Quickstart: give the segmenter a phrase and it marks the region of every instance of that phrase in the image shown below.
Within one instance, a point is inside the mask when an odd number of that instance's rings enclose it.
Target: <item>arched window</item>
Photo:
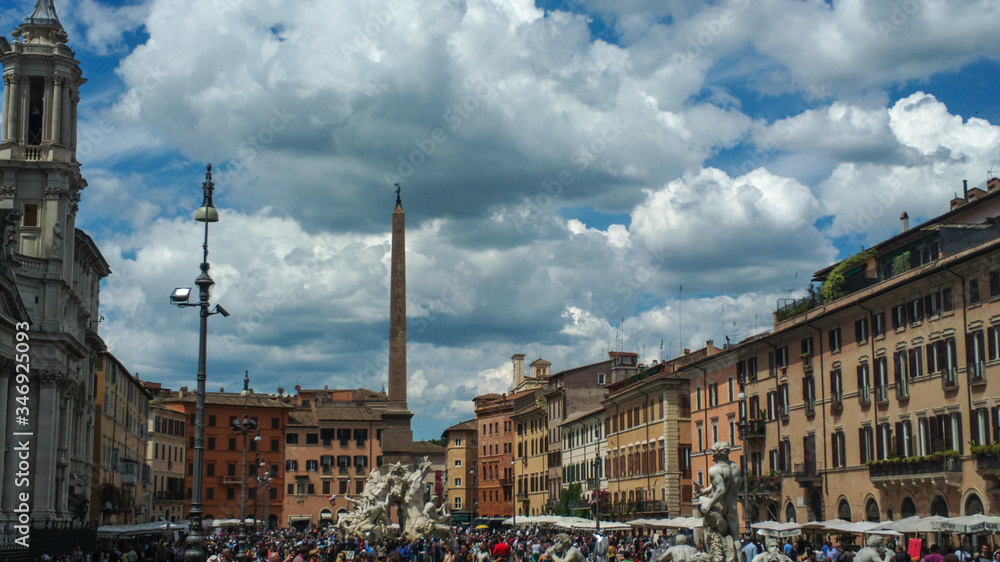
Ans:
[[[845,499],[841,499],[838,506],[838,518],[839,518],[845,521],[852,522],[852,517],[851,510],[849,502]]]
[[[937,515],[943,517],[949,517],[949,512],[948,508],[947,503],[944,497],[939,495],[935,497],[931,504],[931,515]]]
[[[974,494],[970,494],[965,503],[965,511],[964,515],[968,516],[969,515],[984,514],[985,512],[983,504],[978,495]]]
[[[916,508],[915,503],[912,498],[908,497],[904,498],[901,504],[901,518],[905,518],[910,517],[916,515]]]
[[[794,505],[790,501],[786,506],[785,512],[786,518],[786,522],[796,522],[796,513]]]
[[[875,499],[871,498],[866,502],[865,512],[866,516],[866,520],[870,522],[879,522],[881,517],[879,507]]]

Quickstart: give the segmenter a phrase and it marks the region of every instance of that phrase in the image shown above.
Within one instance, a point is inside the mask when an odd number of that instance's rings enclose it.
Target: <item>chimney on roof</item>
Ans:
[[[690,349],[688,348],[683,349],[684,355],[686,355],[690,354]]]
[[[968,201],[968,189],[967,180],[963,180],[963,198],[967,203]]]
[[[992,192],[995,190],[1000,189],[1000,178],[993,177],[987,180],[987,191]]]
[[[513,388],[517,388],[524,380],[524,354],[516,354],[512,356],[513,372]]]
[[[225,392],[224,387],[220,387],[219,393],[223,393]]]
[[[900,215],[901,227],[901,232],[905,232],[909,230],[908,215],[905,211]]]

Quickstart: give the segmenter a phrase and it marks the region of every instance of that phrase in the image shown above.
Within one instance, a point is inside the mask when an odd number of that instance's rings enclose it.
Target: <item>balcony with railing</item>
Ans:
[[[958,388],[958,376],[956,368],[952,367],[953,368],[945,368],[942,373],[942,385],[945,390],[954,390]]]
[[[888,386],[884,385],[879,385],[874,388],[875,392],[875,397],[876,403],[881,405],[889,403],[889,393]]]
[[[138,461],[126,459],[120,459],[118,463],[118,471],[120,475],[122,485],[135,485],[139,479],[139,471],[140,469]]]
[[[893,486],[944,485],[961,483],[962,474],[961,461],[957,452],[953,452],[937,453],[925,456],[871,461],[868,464],[870,481],[877,487],[882,488]]]
[[[871,404],[871,391],[870,387],[866,386],[862,386],[858,391],[858,398],[859,402],[862,406],[866,406]]]
[[[747,486],[751,498],[756,497],[765,497],[775,499],[780,495],[782,479],[781,475],[775,472],[773,472],[767,475],[757,476],[752,473],[747,477]]]
[[[802,485],[811,485],[821,483],[822,478],[817,471],[815,459],[810,460],[812,461],[801,463],[796,463],[794,466],[794,477],[797,482]]]
[[[904,377],[897,381],[895,386],[895,390],[896,396],[898,400],[905,400],[909,398],[909,393],[908,382],[904,375]]]
[[[183,501],[185,498],[185,493],[182,491],[159,491],[155,493],[154,497],[156,501]]]
[[[993,475],[1000,476],[1000,446],[994,445],[990,446],[982,447],[983,450],[976,450],[980,447],[974,447],[973,454],[976,460],[976,470],[979,472]]]
[[[745,437],[747,439],[758,439],[765,438],[766,434],[766,424],[764,419],[758,418],[755,418],[747,420],[747,425]]]
[[[843,395],[842,391],[838,390],[831,393],[831,410],[834,412],[841,412],[843,409]]]
[[[968,383],[973,386],[978,385],[982,385],[986,383],[985,373],[986,375],[985,366],[985,362],[974,362],[967,365]]]

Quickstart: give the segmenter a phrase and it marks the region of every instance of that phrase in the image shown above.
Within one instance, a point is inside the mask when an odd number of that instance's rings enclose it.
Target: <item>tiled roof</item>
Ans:
[[[597,408],[596,408],[589,411],[581,412],[572,416],[566,417],[568,418],[561,422],[557,425],[564,425],[569,424],[578,420],[595,414],[606,409],[602,406]]]
[[[315,412],[316,418],[321,421],[381,421],[381,414],[369,408],[352,404],[331,403],[316,407]]]
[[[355,401],[368,400],[380,400],[387,401],[388,399],[386,392],[378,392],[364,388],[359,388],[354,391],[353,398]]]
[[[419,441],[411,443],[410,452],[414,454],[444,454],[447,448],[425,441]]]
[[[475,419],[471,419],[452,426],[446,429],[445,432],[456,431],[471,430],[475,431],[479,428]]]
[[[238,393],[206,393],[205,398],[206,405],[244,406],[245,403],[248,407],[260,408],[261,407],[270,408],[293,409],[291,405],[284,403],[269,395],[263,395],[251,394],[246,397]],[[196,393],[185,393],[184,397],[178,396],[172,396],[168,397],[163,401],[166,403],[196,403]]]
[[[313,412],[309,410],[295,410],[289,413],[289,425],[312,427],[318,426],[317,418]]]

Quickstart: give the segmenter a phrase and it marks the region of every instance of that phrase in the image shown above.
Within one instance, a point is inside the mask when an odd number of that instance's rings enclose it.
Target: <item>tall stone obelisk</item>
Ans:
[[[396,184],[397,190],[396,204],[392,219],[390,309],[389,359],[388,370],[388,405],[382,416],[384,424],[381,445],[384,463],[394,463],[398,461],[409,464],[412,460],[412,433],[410,422],[413,414],[408,410],[406,399],[407,380],[406,349],[406,295],[405,272],[405,213],[401,204],[399,184]]]

